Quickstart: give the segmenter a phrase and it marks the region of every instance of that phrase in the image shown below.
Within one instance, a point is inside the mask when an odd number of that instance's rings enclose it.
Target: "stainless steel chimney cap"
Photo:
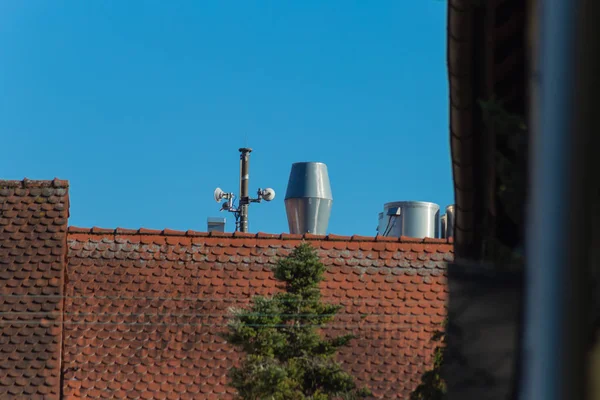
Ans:
[[[292,165],[285,198],[286,211],[290,233],[297,234],[311,233],[321,235],[326,235],[333,200],[327,166],[320,162],[299,162]]]
[[[291,171],[286,192],[285,199],[294,198],[317,198],[333,200],[332,193],[328,173],[327,165],[321,162],[298,162],[292,164]]]

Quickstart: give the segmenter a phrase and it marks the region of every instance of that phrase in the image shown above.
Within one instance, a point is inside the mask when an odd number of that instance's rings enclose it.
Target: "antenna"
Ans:
[[[213,195],[216,202],[220,204],[222,200],[226,200],[222,205],[220,211],[226,211],[234,213],[236,221],[236,231],[244,232],[248,232],[248,208],[251,203],[259,203],[263,200],[268,201],[272,201],[275,197],[275,192],[272,188],[258,189],[256,198],[249,197],[249,159],[252,149],[244,147],[239,149],[240,155],[240,182],[239,203],[237,207],[234,204],[235,194],[226,192],[219,188],[216,188]]]

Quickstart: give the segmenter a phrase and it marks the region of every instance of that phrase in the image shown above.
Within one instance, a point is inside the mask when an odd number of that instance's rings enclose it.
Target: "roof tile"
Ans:
[[[408,237],[406,236],[401,236],[399,240],[404,243],[422,243],[424,239]]]
[[[256,238],[261,239],[279,239],[279,235],[275,234],[271,234],[262,232],[258,232],[256,235]]]
[[[112,234],[114,233],[114,229],[110,229],[97,227],[92,227],[91,232],[97,234]]]
[[[303,235],[299,234],[294,234],[284,233],[281,235],[281,239],[284,240],[296,241],[300,241],[303,239]]]
[[[304,233],[303,238],[306,240],[324,240],[328,237],[325,235],[320,235],[308,233]]]
[[[330,233],[327,237],[327,240],[334,241],[338,241],[347,242],[351,240],[351,236],[343,236],[331,234]]]
[[[352,241],[368,242],[372,242],[374,238],[370,237],[357,235],[353,235],[351,238]]]
[[[87,324],[72,324],[65,332],[64,369],[79,368],[80,377],[87,376],[85,393],[78,380],[65,380],[63,391],[66,397],[92,398],[94,391],[130,398],[198,398],[232,399],[233,391],[227,385],[226,372],[239,361],[239,355],[218,336],[229,306],[246,306],[251,296],[272,294],[279,287],[270,270],[274,257],[289,253],[291,244],[306,240],[318,249],[324,263],[331,265],[322,288],[326,301],[341,302],[343,311],[326,331],[330,334],[355,333],[360,337],[340,352],[339,359],[349,371],[354,371],[359,383],[369,385],[377,398],[405,398],[415,385],[428,359],[429,342],[408,340],[413,327],[420,337],[431,335],[433,322],[443,318],[445,276],[432,275],[427,266],[443,267],[445,256],[452,258],[451,245],[433,242],[427,252],[422,241],[384,241],[369,237],[315,236],[252,234],[186,234],[191,240],[167,230],[143,234],[141,244],[135,240],[144,230],[134,234],[120,233],[122,244],[102,234],[70,230],[67,294],[94,293],[94,297],[81,301],[67,296],[68,321],[77,322],[77,313],[91,313],[85,320]],[[405,362],[405,354],[411,354],[415,361]],[[136,358],[136,351],[143,350],[144,358]],[[135,259],[144,260],[143,264],[130,264]],[[120,301],[125,295],[135,299]],[[87,263],[95,255],[101,256]]]
[[[14,368],[0,370],[0,396],[58,398],[61,389],[65,398],[76,398],[233,399],[234,390],[227,386],[227,372],[240,361],[240,355],[220,338],[230,306],[246,306],[253,295],[271,295],[283,286],[273,278],[271,268],[276,257],[284,256],[304,240],[314,246],[329,269],[322,286],[325,300],[342,304],[343,310],[324,331],[327,336],[352,332],[359,336],[338,357],[348,371],[352,371],[360,383],[370,386],[376,398],[407,398],[431,358],[430,336],[445,316],[447,293],[444,265],[453,258],[452,244],[443,240],[354,236],[229,233],[139,229],[67,228],[68,198],[67,182],[0,181],[0,265],[0,286],[4,292],[60,296],[44,298],[0,298],[3,310],[34,313],[37,324],[9,324],[0,331],[0,355]],[[60,345],[64,345],[62,365],[64,380],[60,383]],[[62,265],[65,255],[64,241],[68,244],[68,266]],[[63,285],[67,312],[62,314]],[[66,323],[61,329],[61,315]]]
[[[375,238],[376,241],[381,242],[398,242],[398,238],[397,237],[389,236],[377,235]]]
[[[159,230],[143,228],[139,228],[138,233],[141,235],[160,235],[162,232]]]
[[[62,329],[58,324],[63,307],[60,299],[62,295],[64,266],[67,251],[66,239],[68,208],[63,206],[68,203],[68,181],[52,181],[0,181],[0,238],[1,242],[0,263],[9,267],[0,275],[0,314],[0,326],[0,397],[59,399],[60,392],[60,359],[62,335]],[[10,313],[22,313],[16,320]]]

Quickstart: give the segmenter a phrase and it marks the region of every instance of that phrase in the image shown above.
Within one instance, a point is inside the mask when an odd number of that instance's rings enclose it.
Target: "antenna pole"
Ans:
[[[213,195],[216,202],[221,203],[224,199],[227,201],[222,203],[221,211],[231,212],[235,215],[236,223],[236,232],[248,232],[248,208],[251,203],[259,203],[263,200],[269,202],[275,198],[275,191],[271,188],[258,189],[256,198],[251,198],[249,194],[249,159],[252,148],[239,148],[240,156],[240,181],[239,202],[237,208],[233,203],[234,193],[227,192],[223,192],[220,188],[216,188]]]
[[[240,188],[239,211],[239,228],[240,232],[248,232],[248,207],[250,202],[249,193],[249,159],[252,148],[240,148]]]

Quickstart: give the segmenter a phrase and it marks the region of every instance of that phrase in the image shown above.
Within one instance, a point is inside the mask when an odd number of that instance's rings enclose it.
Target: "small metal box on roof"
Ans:
[[[222,217],[208,217],[207,220],[207,231],[210,232],[225,232],[225,230],[226,218]]]

